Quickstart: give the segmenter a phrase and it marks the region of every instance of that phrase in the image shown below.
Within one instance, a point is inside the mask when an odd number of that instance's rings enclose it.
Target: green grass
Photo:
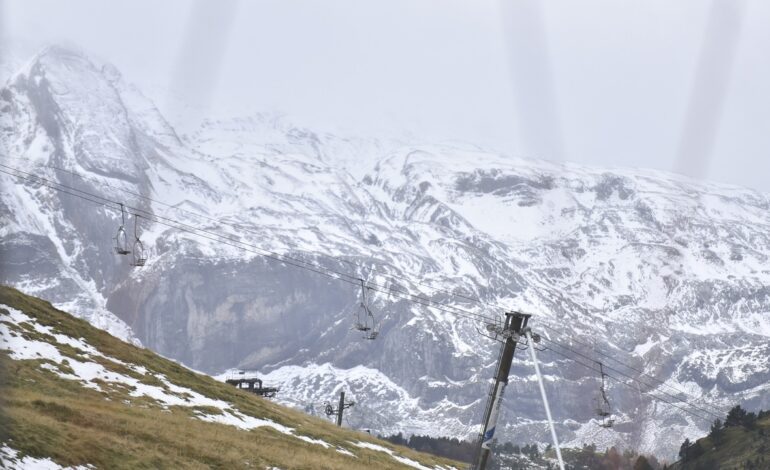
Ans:
[[[191,389],[208,397],[225,401],[244,414],[273,421],[294,428],[296,432],[352,451],[356,458],[300,440],[267,427],[244,431],[232,426],[205,422],[192,417],[197,410],[215,415],[220,410],[201,407],[171,407],[165,410],[151,398],[130,396],[129,387],[100,382],[100,390],[84,388],[81,382],[64,379],[40,367],[44,360],[12,360],[7,351],[0,351],[0,440],[25,455],[41,458],[48,457],[62,465],[91,464],[101,468],[262,468],[273,466],[283,469],[340,469],[373,468],[392,469],[405,467],[387,454],[354,447],[350,441],[368,441],[393,450],[400,455],[430,466],[440,465],[461,468],[460,463],[420,453],[373,438],[367,434],[336,427],[330,423],[276,404],[189,370],[150,351],[127,344],[77,318],[56,309],[47,302],[25,295],[15,289],[0,286],[0,303],[22,311],[36,321],[72,338],[80,338],[107,356],[144,367],[154,374],[161,374],[174,384]],[[13,332],[30,339],[53,342],[63,355],[84,360],[82,351],[56,343],[51,336],[36,331],[28,324],[19,328],[6,322]],[[110,370],[156,386],[164,386],[158,378],[143,375],[107,359],[91,358]],[[66,364],[59,364],[59,371],[72,373]]]

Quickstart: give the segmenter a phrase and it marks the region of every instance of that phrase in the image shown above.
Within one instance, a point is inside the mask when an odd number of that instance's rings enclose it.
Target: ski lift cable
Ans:
[[[654,387],[654,385],[632,376],[610,366],[602,363],[580,352],[549,339],[544,339],[565,350],[569,351],[573,354],[600,366],[601,367],[592,369],[606,376],[616,379],[606,372],[603,372],[605,368],[614,372],[621,376],[649,388],[648,392],[643,392],[649,394]],[[725,413],[714,406],[711,411],[685,399],[672,394],[664,390],[657,390],[655,393],[663,394],[677,401],[688,405],[702,412],[707,413],[715,417],[720,417]],[[548,349],[562,355],[552,347]]]
[[[349,280],[350,276],[318,266],[320,270],[305,265],[309,263],[297,264],[292,261],[300,261],[275,253],[266,251],[240,241],[205,230],[196,228],[169,218],[156,215],[138,208],[132,208],[150,214],[150,219],[162,219],[173,223],[165,223],[159,220],[153,220],[162,225],[238,248],[296,267],[309,270],[316,273],[351,284],[356,284]],[[51,181],[9,166],[0,164],[0,166],[29,175],[29,178],[0,170],[5,173],[15,177],[46,186],[64,193],[82,198],[103,206],[108,206],[104,203],[119,205],[123,204],[76,188],[71,188],[61,183]],[[413,303],[474,320],[491,320],[487,316],[453,307],[452,310],[446,310],[447,306],[413,294],[376,285],[367,286],[375,291],[387,294],[393,294]],[[556,344],[591,361],[596,361],[575,350],[554,342]],[[651,377],[653,381],[657,382],[672,389],[676,389],[661,380],[642,372],[641,373]],[[92,197],[83,197],[70,191],[64,190],[59,187],[60,186]],[[617,360],[613,359],[625,367],[640,372],[635,368]],[[563,334],[556,329],[545,326],[550,330]],[[679,401],[688,402],[684,400],[667,393]],[[680,393],[690,396],[687,392],[676,390]],[[640,382],[646,386],[652,388],[648,383]],[[719,414],[708,412],[715,416],[719,416]],[[574,341],[581,344],[586,344],[579,341]],[[215,238],[206,235],[212,234]],[[91,198],[99,199],[103,202]]]
[[[595,367],[587,365],[568,355],[560,352],[553,348],[549,348],[549,350],[561,356],[574,361],[598,373],[602,373],[607,377],[620,382],[625,383],[620,379],[602,370],[605,368],[629,380],[650,388],[646,393],[647,394],[654,397],[651,385],[639,379],[625,373],[605,364],[601,367]],[[657,390],[655,393],[667,396],[676,401],[687,405],[692,408],[717,418],[721,418],[724,414],[718,414],[694,404],[691,402],[662,390]],[[600,364],[599,362],[578,351],[572,349],[552,340],[543,338],[552,344],[569,351],[573,354],[589,361],[594,364]],[[706,418],[698,414],[702,419],[708,419]]]
[[[629,387],[635,388],[640,395],[643,393],[656,400],[667,404],[708,422],[713,419],[700,413],[703,412],[718,418],[722,415],[713,413],[681,398],[661,390],[653,392],[653,386],[649,384],[608,366],[607,367],[625,377],[625,379],[618,378],[611,374],[604,372],[603,367],[596,367],[600,362],[555,341],[544,338],[553,344],[571,352],[575,355],[580,356],[587,359],[591,363],[587,364],[552,347],[544,349],[576,363],[592,371],[600,373],[604,377],[609,378]],[[668,400],[655,394],[660,394],[671,397],[675,402]],[[639,384],[649,387],[647,391],[642,392]],[[684,408],[677,403],[689,406],[691,409]],[[723,411],[713,408],[723,415]],[[694,409],[701,412],[691,411]]]
[[[98,179],[85,176],[73,171],[58,167],[54,165],[47,164],[41,166],[69,174],[78,178],[102,185],[184,213],[253,234],[262,235],[258,231],[232,223],[223,222],[218,219],[154,199],[127,189],[117,187]],[[441,293],[453,297],[473,302],[499,310],[506,310],[503,306],[474,297],[461,294],[395,275],[383,273],[372,268],[366,268],[371,272],[392,280],[399,280],[431,289],[434,294]],[[687,391],[669,384],[646,372],[634,366],[628,364],[611,355],[595,349],[594,354],[599,355],[635,372],[646,376],[661,385],[682,394],[690,395]],[[339,262],[346,263],[358,269],[362,268],[351,261],[318,252],[317,255]],[[547,324],[551,320],[541,317],[540,321],[543,328],[564,336],[565,334]],[[306,261],[271,252],[278,256],[288,258],[301,263],[315,265]],[[33,163],[32,160],[19,157],[7,157],[11,159]],[[456,309],[457,307],[427,299],[432,303]],[[587,347],[592,346],[571,337],[570,340]],[[18,171],[22,171],[15,168],[0,164],[1,166]],[[347,274],[335,272],[346,277],[353,277]],[[392,286],[384,288],[391,290]]]
[[[134,207],[126,205],[129,209],[146,214],[145,218],[152,218],[165,220],[188,228],[206,233],[240,243],[244,243],[225,235],[213,232],[207,229],[196,227],[172,218],[162,216],[138,207]],[[345,273],[339,272],[330,268],[326,268],[317,264],[254,246],[257,249],[275,257],[279,257],[282,263],[287,259],[305,265],[331,272],[340,276],[348,278],[357,282],[360,277]],[[109,203],[121,205],[122,203],[55,181],[44,178],[7,165],[0,164],[1,166],[26,175],[37,180],[52,184],[95,197]],[[110,185],[91,178],[83,177],[74,173],[75,175],[88,180],[96,182],[116,190],[122,191],[144,199],[153,202],[197,216],[205,218],[218,223],[223,223],[216,219],[192,212],[127,190]],[[242,227],[238,227],[233,224],[225,224],[242,231],[249,231]],[[252,231],[252,233],[259,234],[258,232]]]
[[[568,334],[541,322],[540,326],[554,333],[566,338],[570,341],[575,343],[592,349],[594,354],[602,358],[607,359],[640,375],[647,377],[658,385],[665,387],[674,392],[682,394],[687,396],[694,400],[703,401],[706,399],[693,396],[687,391],[679,387],[669,384],[665,381],[660,379],[649,373],[618,359],[611,355],[595,348],[595,345],[576,339]],[[721,413],[720,409],[704,403],[703,406],[709,407],[716,411]],[[596,358],[590,358],[591,361],[598,362]],[[574,351],[574,350],[560,344],[561,346]],[[647,384],[646,385],[651,387],[651,385]]]
[[[229,226],[235,229],[258,235],[264,234],[253,229],[229,222],[224,222],[219,219],[155,199],[148,196],[137,193],[125,188],[118,187],[101,180],[83,175],[76,172],[48,164],[42,164],[43,167],[66,173],[86,181],[90,181],[140,198],[169,208],[178,211],[223,225]],[[500,310],[506,310],[502,306],[486,301],[480,299],[480,298],[458,293],[422,282],[382,272],[371,267],[365,267],[369,272],[393,280],[407,281],[412,284],[427,288],[432,290],[434,294],[440,293],[449,296],[473,302]],[[349,260],[332,256],[322,252],[315,253],[315,254],[334,261],[347,264],[356,269],[363,269],[363,267]],[[9,159],[33,163],[31,160],[19,157],[8,157]]]
[[[693,401],[704,402],[704,398],[695,397],[688,392],[678,387],[671,385],[660,379],[600,351],[593,352],[604,358],[610,359],[622,366],[649,378],[650,382],[655,382],[655,384],[648,383],[624,373],[610,366],[605,363],[604,366],[614,371],[651,389],[658,385],[665,387],[677,393],[684,395]],[[658,393],[663,393],[671,397],[680,402],[683,402],[702,410],[714,416],[719,417],[724,414],[723,410],[709,404],[702,404],[705,408],[699,407],[691,402],[667,392],[661,389]],[[600,361],[554,340],[541,336],[545,340],[586,359],[594,363],[599,363]],[[564,337],[568,334],[541,323],[541,326],[558,334]],[[593,348],[591,344],[569,337],[570,340],[582,345]],[[553,351],[552,347],[548,349]]]
[[[149,214],[151,219],[162,219],[172,223],[165,223],[159,220],[153,220],[160,224],[207,239],[220,242],[247,251],[302,269],[306,269],[319,274],[351,284],[358,284],[349,280],[351,276],[315,265],[311,267],[307,266],[307,262],[264,250],[226,236],[184,224],[173,219],[156,215],[138,208],[131,208]],[[447,313],[471,319],[482,320],[493,320],[490,317],[454,307],[438,304],[434,301],[406,292],[373,284],[368,287],[377,292],[398,296],[413,303],[427,307],[434,308]],[[35,183],[44,185],[67,194],[79,197],[82,196],[59,188],[63,187],[99,199],[103,202],[89,198],[84,198],[94,203],[106,206],[104,202],[116,205],[121,205],[121,203],[53,181],[48,180],[0,163],[0,166],[31,176],[28,178],[1,170],[0,171],[9,175]],[[689,394],[618,360],[604,354],[599,354],[605,356],[626,367],[649,377],[654,381],[689,396]],[[596,361],[581,353],[558,343],[554,343],[592,361]],[[563,335],[564,333],[546,325],[541,325],[550,330]],[[648,387],[652,387],[648,383],[641,382]],[[574,341],[580,344],[587,344],[576,340]],[[360,277],[355,279],[360,283]],[[449,307],[453,310],[448,310],[444,307]],[[215,238],[206,235],[212,234]],[[297,265],[294,261],[302,263]]]
[[[667,382],[656,377],[651,374],[617,359],[610,355],[599,350],[594,350],[594,354],[602,358],[611,360],[615,363],[630,370],[648,378],[652,382],[668,389],[674,392],[688,396],[693,400],[703,402],[706,398],[695,397],[689,392],[679,387],[667,383]],[[591,344],[575,339],[567,334],[545,324],[539,325],[563,337],[567,337],[572,342],[588,347],[593,348]],[[717,412],[721,413],[721,410],[707,403],[702,403],[703,406],[708,407]],[[563,344],[558,344],[562,347],[576,352],[574,349],[568,347]],[[590,358],[591,361],[598,362],[596,358]],[[653,387],[650,384],[644,384],[651,388]],[[547,338],[544,339],[551,341]]]
[[[605,359],[608,359],[619,365],[637,373],[641,376],[645,376],[651,381],[676,393],[682,394],[687,396],[694,400],[703,402],[705,399],[691,395],[689,392],[681,388],[667,383],[667,382],[656,377],[651,374],[620,360],[609,354],[595,348],[595,345],[576,339],[568,334],[541,322],[540,326],[554,333],[566,338],[570,341],[575,343],[592,349],[595,355]],[[556,343],[562,347],[578,354],[593,362],[599,362],[597,359],[589,357],[576,351],[560,343]],[[722,411],[711,405],[705,403],[702,405],[710,408],[718,413],[722,413]],[[653,386],[649,384],[644,384],[652,389]],[[554,341],[544,337],[547,341]]]
[[[274,260],[280,262],[299,268],[311,271],[351,285],[358,285],[358,283],[349,280],[321,270],[314,269],[275,257],[267,255],[241,242],[224,240],[203,234],[182,226],[159,220],[155,220],[151,217],[143,216],[146,218],[161,225],[197,236],[203,238],[218,242],[260,255],[269,257]],[[435,305],[432,301],[415,296],[408,297],[397,291],[380,289],[379,287],[367,286],[368,289],[387,294],[393,294],[413,303],[430,308],[434,308],[449,314],[468,318],[469,320],[479,321],[480,315],[472,312],[468,312],[448,310],[439,305]],[[56,187],[53,185],[41,182],[0,170],[0,172],[38,184],[42,185],[66,194],[74,196],[113,210],[117,210],[109,204],[120,204],[95,195],[95,198],[84,196],[80,194]],[[79,190],[75,191],[84,192]]]
[[[268,257],[276,261],[312,271],[325,276],[355,285],[356,283],[337,277],[330,273],[318,270],[314,270],[303,265],[296,264],[278,257],[272,257],[266,254],[262,250],[256,249],[251,249],[251,246],[238,241],[225,238],[217,235],[213,236],[209,236],[204,233],[198,233],[206,231],[197,231],[185,228],[184,224],[180,223],[175,224],[156,219],[154,216],[142,216],[151,221],[167,227],[191,234],[227,245],[243,249],[262,256]],[[57,191],[89,201],[112,210],[116,210],[111,204],[120,204],[97,195],[79,190],[71,191],[57,187],[53,185],[17,175],[12,174],[1,169],[0,172],[8,174],[15,177],[27,180],[33,183],[48,187]],[[82,193],[88,195],[86,196],[77,193]]]
[[[344,273],[313,263],[286,255],[266,250],[231,237],[187,224],[171,218],[158,215],[144,209],[136,207],[126,206],[130,209],[146,214],[145,218],[156,220],[161,219],[189,229],[202,232],[240,244],[247,245],[262,252],[263,256],[298,267],[296,263],[308,266],[311,271],[318,272],[322,270],[335,274],[334,278],[344,278],[357,282],[360,278],[356,276]],[[401,294],[402,298],[408,297],[412,299],[420,300],[423,305],[428,305],[435,308],[442,307],[457,311],[460,316],[472,316],[483,318],[488,321],[494,321],[493,317],[445,304],[389,286],[381,285],[368,281],[367,286],[376,292]],[[1,166],[26,175],[37,180],[62,187],[91,196],[116,205],[120,203],[86,191],[71,187],[61,183],[37,176],[19,169],[0,164]],[[408,281],[405,277],[400,279]]]
[[[181,212],[219,224],[226,225],[238,230],[251,233],[257,235],[264,235],[253,229],[229,222],[225,222],[219,219],[171,204],[151,198],[151,197],[137,193],[125,188],[121,188],[95,178],[82,175],[76,172],[48,164],[44,164],[40,166],[47,168],[66,173],[86,181],[90,181],[134,196],[166,207]],[[464,295],[425,283],[420,281],[408,280],[410,283],[433,290],[433,294],[440,293],[485,305],[493,306],[476,297]],[[363,267],[349,260],[332,256],[322,252],[315,253],[325,258],[338,262],[347,264],[354,268],[361,269]],[[403,280],[405,279],[395,275],[382,272],[371,267],[365,267],[370,273],[374,273],[380,276],[394,280]],[[8,157],[9,159],[33,163],[31,160],[19,157]]]
[[[646,394],[656,400],[667,404],[687,413],[710,423],[711,419],[693,411],[682,407],[677,404],[657,396],[650,391],[647,391]],[[98,199],[91,198],[59,188],[55,188],[45,184],[37,183],[58,191],[93,203],[102,206],[114,209]],[[560,352],[550,347],[549,350],[580,365],[596,372],[600,372],[599,370],[574,358]],[[629,383],[610,374],[605,374],[610,378],[627,386],[631,386]],[[630,378],[632,382],[640,383],[649,386],[643,382]],[[547,340],[558,346],[563,347],[564,346],[551,340]],[[0,170],[1,172],[17,177],[19,176],[10,173]],[[159,221],[158,223],[174,228],[177,228]],[[206,236],[190,232],[196,235],[206,238]],[[344,282],[348,282],[347,280],[335,278]],[[329,274],[321,272],[320,274],[328,275]],[[238,248],[248,249],[242,246]],[[178,228],[180,230],[185,231],[184,229]],[[584,355],[577,353],[581,356],[585,356]],[[27,179],[22,177],[18,178]]]
[[[36,177],[29,178],[5,171],[0,169],[1,172],[22,180],[48,187],[62,193],[76,197],[116,211],[120,204],[97,195],[80,190],[74,189],[75,192],[67,190],[66,185],[53,182],[53,184],[45,179]],[[258,254],[264,254],[250,248],[242,243],[230,243],[227,239],[222,241],[220,236],[211,237],[180,226],[154,219],[156,223],[204,238],[220,242]],[[711,422],[711,418],[707,418],[702,415],[656,395],[647,390],[646,394],[652,398],[684,411],[703,420]],[[274,258],[278,261],[304,269],[307,269],[328,277],[352,284],[349,280],[332,275],[325,271],[315,270],[302,265],[297,265],[280,258]],[[576,359],[549,347],[550,351],[596,372],[602,372],[595,368]],[[543,338],[551,343],[593,362],[597,362],[583,354],[548,338]],[[713,416],[722,417],[665,392],[658,391],[688,405],[693,408],[703,411]],[[461,315],[460,313],[446,310],[438,306],[412,299],[406,299],[415,303],[439,309],[451,314]],[[649,387],[649,384],[636,379],[608,366],[608,368],[626,377],[632,381]],[[631,387],[629,383],[610,374],[605,374],[609,378]],[[392,291],[383,291],[387,293],[398,294]],[[65,186],[64,188],[58,186]]]
[[[161,225],[200,237],[245,250],[272,260],[303,269],[352,285],[358,285],[358,278],[353,282],[349,276],[321,267],[317,268],[296,262],[291,258],[263,250],[247,243],[205,230],[196,228],[170,218],[158,216],[139,208],[129,207],[133,210],[145,213],[143,217]],[[427,298],[399,290],[375,284],[368,284],[367,288],[380,293],[390,294],[416,304],[431,308],[453,315],[477,321],[493,321],[492,317],[477,313],[438,303]],[[0,171],[11,176],[50,188],[63,193],[84,199],[96,204],[116,210],[120,203],[108,199],[94,194],[35,176],[26,177],[2,170]]]
[[[48,164],[42,166],[69,174],[78,178],[96,183],[164,206],[182,212],[214,222],[232,227],[239,230],[259,235],[258,231],[231,223],[227,223],[215,218],[157,200],[124,188],[120,188],[103,181],[85,176],[73,171]],[[369,267],[369,272],[376,272],[381,276],[392,279],[397,279],[432,289],[436,293],[442,293],[454,297],[470,301],[499,310],[505,310],[502,306],[473,297],[467,296],[402,277],[383,273]],[[669,384],[642,370],[626,363],[609,354],[598,351],[593,352],[635,372],[646,376],[661,385],[682,394],[689,395],[687,391]],[[361,268],[351,261],[331,256],[324,253],[317,253],[322,256],[335,261],[346,263],[356,268]],[[542,318],[540,327],[564,336],[565,334],[547,324],[548,319]],[[16,157],[7,157],[12,160],[30,162],[30,159]],[[592,346],[571,337],[570,340],[587,347]],[[455,307],[430,300],[432,302],[452,308],[457,308]],[[22,171],[15,168],[0,164],[5,167],[17,171]],[[293,259],[295,261],[303,263],[309,263],[303,260]],[[275,253],[279,256],[290,258],[286,255],[279,255]],[[347,277],[351,275],[337,273]]]
[[[599,372],[608,375],[603,369],[605,368],[614,372],[622,376],[639,383],[651,390],[655,385],[632,376],[609,365],[600,362],[579,351],[547,338],[543,338],[547,341],[589,361],[600,364]],[[721,417],[725,412],[714,406],[710,406],[705,408],[685,399],[672,394],[664,390],[659,390],[658,392],[666,395],[680,402],[686,403],[690,406],[716,417]],[[696,398],[686,393],[681,394],[691,398]]]
[[[351,276],[340,277],[340,273],[330,270],[315,269],[304,265],[293,263],[293,259],[288,260],[275,253],[267,253],[263,250],[244,243],[218,234],[196,228],[169,218],[158,216],[148,212],[152,218],[173,222],[174,224],[156,220],[157,223],[204,238],[216,241],[260,255],[287,264],[351,284],[357,284],[347,279]],[[109,206],[104,202],[118,206],[121,204],[103,197],[75,188],[70,188],[65,185],[32,175],[28,178],[1,170],[1,171],[12,176],[49,187],[67,194],[82,198],[103,206]],[[451,311],[445,309],[443,305],[438,305],[429,299],[423,298],[407,293],[408,298],[404,297],[403,292],[391,289],[381,289],[379,285],[369,286],[372,290],[388,294],[393,294],[420,305],[433,308],[455,315],[477,320],[490,320],[486,316],[453,307]],[[591,358],[580,352],[549,339],[544,339],[586,359],[596,363],[595,359]],[[666,392],[660,391],[667,395],[716,416],[722,416],[699,407]],[[616,369],[611,369],[652,389],[650,384],[636,379]],[[56,186],[61,186],[91,197],[84,197]],[[29,173],[0,164],[2,166],[29,175]],[[634,370],[634,368],[616,360],[627,368]],[[666,385],[660,379],[652,378],[656,382]],[[690,396],[686,392],[681,393]],[[548,327],[555,332],[555,329]],[[206,235],[207,233],[215,237]],[[360,277],[356,280],[360,282]]]
[[[78,190],[74,192],[49,184],[0,170],[0,172],[44,186],[62,193],[77,197],[112,210],[117,210],[110,204],[120,204],[93,194]],[[175,225],[171,223],[145,216],[143,217],[161,225],[200,237],[214,241],[220,242],[227,245],[243,249],[259,255],[270,257],[260,250],[250,249],[250,246],[240,243],[241,244],[231,243],[228,239],[224,239],[209,236],[184,227],[183,224]],[[315,271],[305,266],[294,264],[291,262],[277,257],[270,259],[300,268],[310,270],[325,276],[355,285],[358,284],[322,271]],[[86,194],[86,196],[76,193],[78,192]]]
[[[714,418],[705,416],[699,413],[678,404],[656,395],[651,391],[643,392],[644,393],[653,399],[665,403],[689,414],[695,417],[697,417],[707,422],[712,422]],[[548,350],[560,356],[584,367],[595,372],[601,372],[591,364],[587,364],[569,355],[553,349]],[[607,373],[607,377],[619,383],[633,388],[632,382],[636,382],[633,378],[628,381]]]

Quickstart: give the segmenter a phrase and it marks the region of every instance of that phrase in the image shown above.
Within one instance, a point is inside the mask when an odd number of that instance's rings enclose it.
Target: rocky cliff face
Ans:
[[[476,432],[498,348],[477,332],[478,322],[372,291],[372,307],[382,328],[379,340],[365,341],[351,328],[360,300],[360,288],[258,255],[255,251],[275,252],[485,315],[499,315],[503,311],[428,287],[535,314],[532,328],[591,357],[608,354],[694,396],[697,404],[725,409],[738,400],[750,407],[769,407],[770,351],[770,197],[749,190],[692,181],[654,171],[604,170],[512,158],[458,145],[396,145],[316,133],[264,115],[205,123],[192,135],[181,140],[150,101],[125,82],[114,68],[69,50],[50,47],[12,77],[0,93],[0,156],[2,164],[251,244],[256,250],[248,251],[139,219],[139,234],[150,252],[147,267],[135,269],[111,249],[121,215],[94,204],[1,173],[0,281],[48,299],[119,336],[135,338],[160,353],[212,374],[233,367],[256,369],[282,388],[280,399],[306,409],[330,399],[343,387],[357,403],[349,423],[385,434],[398,431],[463,436]],[[546,350],[540,356],[562,440],[569,443],[617,444],[670,455],[684,438],[700,435],[709,422],[652,399],[649,393],[685,396],[641,375],[647,384],[610,382],[609,394],[618,423],[611,431],[598,426],[592,399],[598,393],[598,374]],[[531,366],[519,352],[505,402],[503,438],[524,442],[549,440]],[[639,372],[613,364],[634,378]]]

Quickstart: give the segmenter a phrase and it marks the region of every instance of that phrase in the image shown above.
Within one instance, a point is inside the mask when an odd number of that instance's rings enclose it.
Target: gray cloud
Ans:
[[[10,35],[44,43],[64,40],[80,45],[98,57],[114,62],[128,80],[134,81],[172,115],[196,116],[192,109],[174,110],[172,104],[181,100],[195,106],[199,115],[278,110],[311,127],[377,136],[408,134],[425,141],[448,139],[472,142],[519,156],[569,160],[592,165],[646,167],[673,170],[770,191],[770,138],[767,131],[770,121],[770,55],[766,53],[770,40],[770,1],[747,0],[739,38],[727,54],[703,41],[704,31],[716,30],[719,38],[729,26],[730,15],[716,15],[710,23],[710,3],[697,0],[668,1],[600,0],[537,2],[488,0],[468,1],[391,0],[386,2],[267,0],[220,8],[220,2],[200,4],[181,0],[125,2],[32,0],[5,3],[5,27]],[[693,155],[710,155],[708,160],[686,160]],[[713,140],[698,140],[705,131]]]

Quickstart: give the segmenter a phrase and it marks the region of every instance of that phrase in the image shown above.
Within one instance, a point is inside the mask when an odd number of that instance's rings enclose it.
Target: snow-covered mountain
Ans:
[[[491,304],[533,313],[532,328],[593,358],[605,353],[690,394],[701,407],[727,408],[738,400],[748,407],[770,407],[770,266],[770,197],[750,190],[697,182],[661,172],[619,169],[609,170],[518,159],[458,144],[413,145],[345,138],[293,126],[288,119],[265,115],[207,121],[195,132],[181,139],[151,101],[127,83],[111,65],[95,63],[79,52],[53,47],[40,52],[0,90],[0,159],[6,165],[259,247],[485,315],[503,314]],[[98,205],[2,174],[0,249],[3,263],[0,281],[49,300],[122,337],[134,337],[157,352],[212,374],[234,367],[258,370],[282,389],[278,399],[300,407],[330,400],[344,387],[358,406],[349,414],[350,424],[383,433],[402,431],[468,437],[476,433],[497,355],[497,345],[479,334],[477,322],[381,293],[370,292],[382,333],[377,341],[364,341],[351,326],[360,302],[359,288],[219,242],[139,219],[139,233],[150,253],[146,267],[133,268],[111,248],[121,215]],[[650,398],[649,392],[694,400],[641,375],[648,387],[610,381],[609,396],[617,414],[614,429],[601,428],[594,412],[593,398],[598,392],[599,375],[551,351],[540,353],[559,433],[567,443],[618,444],[670,456],[684,438],[700,436],[710,423]],[[531,364],[518,352],[505,402],[503,438],[523,443],[549,441]],[[480,298],[486,305],[447,295],[444,291]],[[640,372],[611,363],[633,378]]]

